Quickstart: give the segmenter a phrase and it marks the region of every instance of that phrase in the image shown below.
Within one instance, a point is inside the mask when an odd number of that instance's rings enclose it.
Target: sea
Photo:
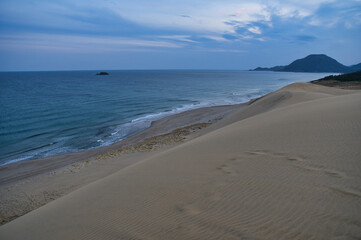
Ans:
[[[0,72],[0,165],[46,157],[58,154],[77,152],[109,145],[149,127],[151,122],[170,115],[197,108],[220,105],[237,104],[256,98],[294,82],[305,82],[321,78],[330,74],[320,73],[298,73],[218,70],[120,70],[118,71],[108,71],[109,75],[96,75],[97,71],[60,71],[38,72]]]

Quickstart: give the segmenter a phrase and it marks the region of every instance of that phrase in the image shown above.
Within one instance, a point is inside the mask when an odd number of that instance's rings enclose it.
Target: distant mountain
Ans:
[[[285,66],[274,66],[276,67],[266,68],[258,67],[252,71],[280,71],[285,68],[283,67]]]
[[[350,68],[354,71],[360,71],[361,69],[361,63],[357,64],[350,66]]]
[[[293,61],[291,64],[284,66],[278,66],[267,68],[258,67],[252,71],[272,71],[293,72],[331,72],[346,73],[361,70],[361,63],[354,65],[348,67],[340,63],[334,59],[324,54],[313,54],[304,58]]]

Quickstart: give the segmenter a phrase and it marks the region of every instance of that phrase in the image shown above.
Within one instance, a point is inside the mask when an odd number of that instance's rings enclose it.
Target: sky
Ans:
[[[278,65],[286,65],[294,60],[312,54],[326,54],[346,65],[361,63],[361,0],[197,0],[24,0],[0,0],[0,71],[90,70],[155,69],[224,69],[247,70],[258,66],[267,67]]]

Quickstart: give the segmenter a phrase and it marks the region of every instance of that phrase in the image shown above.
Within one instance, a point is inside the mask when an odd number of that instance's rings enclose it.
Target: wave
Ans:
[[[0,167],[1,166],[17,162],[42,158],[52,156],[59,154],[61,154],[80,151],[78,150],[80,149],[73,148],[70,146],[64,146],[64,143],[71,137],[62,137],[54,139],[48,144],[47,144],[37,147],[20,151],[10,153],[11,155],[15,155],[20,156],[12,160],[10,156],[2,162],[0,163]]]
[[[212,106],[212,104],[208,102],[201,103],[189,104],[183,106],[154,113],[145,114],[145,115],[135,118],[128,122],[117,126],[112,128],[111,134],[103,134],[106,135],[96,140],[102,146],[106,146],[120,141],[145,129],[150,127],[152,122],[163,118],[169,116],[176,114],[194,109],[210,106]]]
[[[260,89],[250,89],[238,92],[234,92],[230,94],[227,98],[223,98],[212,100],[207,100],[197,103],[188,104],[170,109],[158,112],[146,114],[142,116],[136,118],[126,123],[113,127],[111,133],[104,136],[96,140],[101,146],[106,146],[122,140],[128,137],[146,129],[150,127],[153,122],[162,118],[173,115],[183,112],[195,109],[206,107],[237,104],[246,102],[254,98],[259,97],[270,91],[268,90]]]

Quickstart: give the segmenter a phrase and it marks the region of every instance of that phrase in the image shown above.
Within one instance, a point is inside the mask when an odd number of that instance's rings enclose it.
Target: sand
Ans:
[[[343,90],[305,83],[296,83],[269,94],[227,115],[222,119],[198,131],[188,139],[148,152],[122,153],[104,156],[104,164],[127,158],[130,162],[109,175],[101,177],[39,208],[0,227],[0,239],[361,239],[361,91]]]

